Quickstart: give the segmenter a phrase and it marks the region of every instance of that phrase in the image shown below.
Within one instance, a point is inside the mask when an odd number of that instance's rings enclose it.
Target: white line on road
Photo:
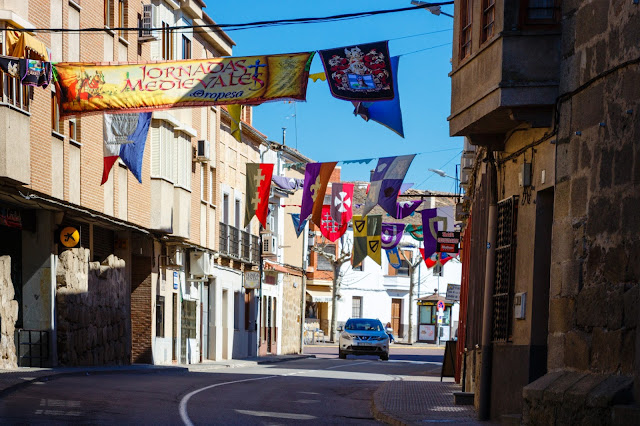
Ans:
[[[327,370],[332,369],[334,369],[346,367],[357,365],[366,364],[373,362],[374,361],[363,361],[365,362],[352,363],[335,366],[326,368]]]

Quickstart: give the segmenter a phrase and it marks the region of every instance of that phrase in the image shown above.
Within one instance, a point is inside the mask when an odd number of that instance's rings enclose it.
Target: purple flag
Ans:
[[[303,179],[294,178],[281,176],[277,176],[273,175],[272,178],[272,182],[280,188],[288,190],[292,190],[294,191],[303,188],[303,183],[304,183]]]
[[[372,176],[369,190],[363,211],[363,216],[367,215],[378,203],[387,212],[394,212],[397,208],[397,198],[405,176],[410,165],[416,154],[401,156],[380,158]]]
[[[437,248],[437,231],[454,231],[454,222],[455,222],[453,206],[446,206],[432,209],[421,210],[423,226],[424,252],[425,258],[430,256],[436,252]]]
[[[403,201],[396,203],[396,207],[395,211],[387,211],[389,215],[397,219],[402,219],[410,215],[422,204],[422,200],[413,200],[409,201]]]
[[[401,223],[382,223],[381,234],[381,244],[383,249],[387,250],[395,248],[400,242],[402,238],[405,225]]]

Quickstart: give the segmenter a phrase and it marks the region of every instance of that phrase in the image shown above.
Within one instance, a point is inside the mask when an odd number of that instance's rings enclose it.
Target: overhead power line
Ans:
[[[297,18],[259,21],[236,24],[218,24],[175,26],[160,28],[120,27],[114,28],[95,27],[87,28],[25,28],[21,29],[15,28],[0,28],[0,31],[39,32],[44,33],[48,32],[61,33],[103,32],[107,31],[128,32],[137,32],[141,30],[150,31],[169,30],[174,31],[200,29],[204,29],[232,31],[241,29],[300,24],[309,23],[317,23],[347,20],[386,14],[418,10],[426,9],[430,7],[448,5],[454,4],[453,0],[444,2],[430,3],[415,6],[393,9],[380,10],[342,14],[323,17]]]

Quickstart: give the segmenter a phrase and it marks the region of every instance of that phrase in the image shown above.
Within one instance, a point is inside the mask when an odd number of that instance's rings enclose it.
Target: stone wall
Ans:
[[[15,325],[18,315],[18,303],[14,298],[15,293],[11,278],[11,258],[8,256],[0,256],[0,369],[13,368],[17,368],[17,360],[14,336],[15,332]]]
[[[640,216],[637,211],[640,201],[640,104],[640,71],[638,67],[640,27],[640,8],[631,1],[567,1],[563,3],[561,92],[568,95],[561,104],[558,129],[555,203],[551,274],[548,367],[551,373],[526,388],[524,419],[531,424],[548,424],[548,418],[535,417],[556,408],[555,418],[581,420],[570,416],[574,401],[585,409],[583,413],[591,424],[611,424],[610,405],[630,397],[631,391],[630,379],[639,372],[637,348],[638,286],[640,279]],[[592,404],[594,392],[605,404]],[[562,374],[568,371],[578,372],[572,375]],[[636,382],[636,391],[640,391],[640,385]]]
[[[101,265],[97,262],[89,262],[89,250],[81,248],[64,251],[59,257],[57,272],[57,287],[56,300],[58,361],[60,365],[70,366],[87,365],[121,365],[130,363],[131,351],[129,303],[130,290],[126,278],[124,261],[111,254]]]
[[[294,354],[300,352],[300,327],[301,315],[300,306],[302,294],[302,277],[287,274],[283,279],[282,325],[281,332],[281,350],[282,354]]]

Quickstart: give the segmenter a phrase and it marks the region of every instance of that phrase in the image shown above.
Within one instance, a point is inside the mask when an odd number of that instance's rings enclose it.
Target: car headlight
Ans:
[[[378,336],[374,338],[376,339],[374,340],[380,341],[388,339],[386,338],[388,337]]]
[[[352,336],[348,333],[344,332],[342,334],[341,332],[341,337],[346,340],[352,340]]]

